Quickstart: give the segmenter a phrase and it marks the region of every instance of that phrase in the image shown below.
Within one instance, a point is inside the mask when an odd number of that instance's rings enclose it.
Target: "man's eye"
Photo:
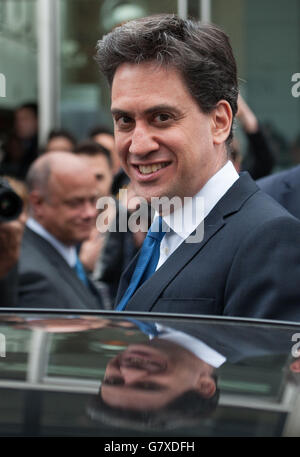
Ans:
[[[124,382],[123,378],[115,376],[112,376],[108,377],[103,380],[103,384],[108,385],[123,385],[124,383]]]
[[[148,381],[143,381],[145,382],[136,382],[134,385],[134,387],[140,390],[151,391],[157,391],[164,390],[164,387],[156,383]]]
[[[96,196],[94,196],[89,199],[91,205],[96,207],[96,204],[100,196],[98,195]]]
[[[69,206],[71,208],[75,208],[80,205],[80,202],[77,200],[73,200],[65,202],[67,206]]]
[[[165,113],[159,113],[154,116],[154,120],[157,122],[158,122],[162,123],[170,120],[171,118],[171,116],[169,114]]]
[[[131,125],[132,123],[132,119],[130,117],[126,116],[121,116],[117,118],[116,117],[115,123],[116,121],[117,126],[122,128],[123,127],[127,127]]]

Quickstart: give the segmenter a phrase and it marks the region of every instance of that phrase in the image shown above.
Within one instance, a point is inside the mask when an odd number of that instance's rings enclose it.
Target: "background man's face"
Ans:
[[[111,135],[107,133],[101,133],[93,136],[93,140],[98,143],[105,148],[111,153],[111,156],[113,164],[113,174],[117,173],[120,167],[120,163],[118,155],[116,152],[115,145],[115,141],[113,135]]]
[[[207,376],[203,362],[190,352],[176,344],[161,340],[156,342],[152,340],[150,344],[139,344],[131,345],[122,353],[110,360],[106,368],[105,377],[101,389],[101,394],[104,401],[111,406],[128,408],[137,410],[161,408],[188,390],[198,389],[200,376]]]
[[[111,188],[113,179],[113,175],[112,170],[106,157],[103,155],[98,154],[94,156],[90,156],[82,153],[82,158],[93,172],[95,176],[97,183],[97,189],[100,196],[107,196],[111,194]]]
[[[31,137],[37,134],[38,123],[37,118],[35,114],[31,109],[26,108],[22,108],[17,110],[15,114],[15,130],[18,137],[22,139],[26,139]]]
[[[126,172],[130,177],[137,195],[145,198],[149,201],[152,196],[182,197],[195,195],[205,183],[218,169],[212,134],[213,125],[211,115],[202,113],[199,107],[188,91],[179,74],[174,68],[159,68],[150,62],[137,65],[125,63],[119,66],[115,74],[112,86],[112,112],[114,119],[116,148],[120,156],[121,164]]]
[[[48,141],[46,152],[52,152],[57,151],[59,152],[64,151],[69,152],[73,152],[74,148],[74,144],[67,138],[63,136],[57,136]]]
[[[83,241],[88,238],[93,227],[95,227],[95,220],[97,215],[96,202],[98,197],[97,184],[92,171],[90,173],[83,171],[82,174],[74,174],[62,171],[59,173],[51,174],[48,187],[49,195],[43,202],[39,209],[40,221],[45,228],[60,241],[67,245],[71,245]]]

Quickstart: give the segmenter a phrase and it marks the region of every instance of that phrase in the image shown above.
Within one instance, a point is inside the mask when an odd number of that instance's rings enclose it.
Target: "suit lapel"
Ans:
[[[226,223],[226,218],[239,210],[248,198],[259,189],[258,188],[248,173],[242,173],[240,177],[222,198],[204,221],[204,236],[202,241],[198,243],[191,243],[183,242],[167,260],[135,293],[127,305],[126,310],[151,311],[155,303],[163,291],[173,279],[201,250],[214,236],[217,232],[223,228]],[[120,285],[120,292],[117,299],[120,300],[128,285],[138,257],[138,254],[125,272]]]
[[[128,304],[125,310],[136,309],[140,311],[150,311],[163,291],[184,266],[189,263],[194,256],[201,250],[215,233],[223,227],[224,223],[223,219],[219,215],[216,221],[212,216],[205,222],[204,237],[200,243],[189,243],[183,242],[167,260],[136,292]]]
[[[295,173],[285,176],[281,183],[281,187],[278,191],[281,196],[281,200],[280,200],[282,204],[286,209],[297,217],[300,217],[299,199],[298,197],[300,190],[299,177]],[[299,171],[298,174],[299,176]]]
[[[75,272],[67,263],[57,250],[46,240],[44,239],[27,227],[26,226],[25,232],[26,236],[30,238],[34,244],[38,246],[48,260],[55,268],[57,272],[57,275],[61,276],[71,288],[73,288],[75,292],[82,302],[89,308],[96,309],[100,309],[96,305],[94,296],[92,294],[77,276]]]
[[[120,280],[116,297],[115,304],[116,305],[119,303],[123,295],[127,289],[128,287],[133,273],[140,253],[140,249],[133,258],[127,267],[122,274]]]
[[[57,257],[53,258],[53,263],[55,263],[58,272],[73,289],[78,297],[80,297],[80,300],[85,304],[88,309],[92,308],[93,309],[97,308],[94,303],[94,297],[92,293],[83,283],[77,276],[75,271],[70,267],[60,255],[59,252]],[[95,291],[96,294],[96,288]]]

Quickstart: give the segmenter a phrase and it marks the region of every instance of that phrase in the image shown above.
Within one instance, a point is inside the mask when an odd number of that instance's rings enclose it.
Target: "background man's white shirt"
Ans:
[[[27,227],[47,241],[58,251],[72,269],[76,265],[77,255],[75,246],[67,246],[58,240],[51,234],[40,224],[34,219],[30,217],[26,223]]]

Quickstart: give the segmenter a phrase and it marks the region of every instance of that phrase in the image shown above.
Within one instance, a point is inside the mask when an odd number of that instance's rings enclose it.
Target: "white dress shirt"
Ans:
[[[156,269],[157,270],[180,245],[191,235],[201,222],[209,213],[239,177],[231,161],[229,161],[215,174],[209,180],[197,194],[186,202],[172,213],[163,217],[164,222],[168,225],[168,230],[161,242],[160,249],[160,257]],[[158,213],[154,215],[157,217]]]
[[[155,324],[156,329],[160,332],[163,332],[157,337],[160,339],[164,339],[179,345],[183,347],[192,353],[198,358],[202,360],[212,366],[218,368],[226,362],[226,357],[221,354],[200,340],[181,331],[178,331],[168,327],[165,327],[159,324]]]
[[[39,223],[34,219],[30,217],[26,223],[27,227],[47,241],[58,251],[68,264],[71,268],[75,267],[77,258],[76,247],[74,246],[67,246],[58,240],[52,235]]]

